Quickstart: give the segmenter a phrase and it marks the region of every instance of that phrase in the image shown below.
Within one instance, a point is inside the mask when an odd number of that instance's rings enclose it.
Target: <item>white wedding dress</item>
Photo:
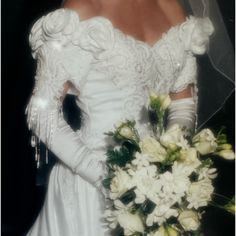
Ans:
[[[144,42],[137,40],[115,28],[109,20],[100,16],[81,21],[78,14],[74,10],[64,9],[58,9],[39,19],[33,26],[30,36],[30,41],[34,57],[37,61],[37,67],[35,88],[27,108],[29,128],[56,154],[60,161],[55,165],[51,171],[45,203],[36,221],[28,233],[27,236],[99,236],[110,235],[103,218],[104,204],[104,197],[101,185],[101,180],[105,173],[104,162],[106,158],[105,152],[109,143],[104,132],[110,131],[118,121],[126,119],[135,119],[142,137],[149,133],[148,119],[144,116],[150,90],[155,90],[161,94],[181,91],[190,83],[196,84],[197,70],[195,54],[201,54],[205,52],[208,39],[212,29],[209,20],[190,17],[182,24],[172,27],[152,46]],[[82,109],[82,128],[75,133],[62,118],[61,111],[61,98],[63,91],[63,84],[68,80],[75,86],[70,92],[78,95],[78,106]]]

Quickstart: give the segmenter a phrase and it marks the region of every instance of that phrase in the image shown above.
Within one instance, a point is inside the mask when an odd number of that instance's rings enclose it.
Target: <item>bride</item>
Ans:
[[[62,7],[40,18],[33,26],[30,36],[33,57],[37,60],[37,69],[35,79],[35,87],[27,108],[28,124],[33,133],[57,156],[60,162],[55,165],[51,171],[45,203],[36,221],[28,233],[27,236],[96,236],[111,235],[103,219],[105,203],[105,193],[101,185],[101,181],[106,171],[104,163],[106,158],[105,152],[109,144],[104,133],[111,130],[115,123],[123,119],[136,119],[138,128],[144,137],[150,131],[147,118],[143,116],[149,93],[152,89],[161,94],[170,94],[172,103],[169,109],[168,122],[168,127],[175,123],[195,130],[197,93],[196,89],[197,73],[196,55],[203,54],[206,50],[208,38],[213,33],[213,27],[209,19],[186,16],[178,0],[67,0]],[[68,92],[78,95],[77,103],[82,112],[82,127],[77,132],[73,131],[63,118],[61,109],[63,98]]]

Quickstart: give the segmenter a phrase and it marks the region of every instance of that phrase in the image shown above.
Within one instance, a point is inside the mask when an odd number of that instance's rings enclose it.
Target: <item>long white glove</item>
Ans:
[[[194,131],[195,127],[196,115],[196,106],[193,97],[187,97],[189,98],[177,99],[172,101],[169,107],[167,127],[168,130],[173,124],[179,124],[185,131],[185,135],[189,135],[190,133]]]
[[[64,88],[63,86],[65,82],[70,81],[76,82],[70,74],[65,69],[62,59],[69,57],[70,54],[63,51],[52,45],[54,44],[45,44],[45,46],[41,47],[37,52],[36,58],[38,63],[35,88],[32,96],[26,110],[28,126],[39,139],[66,165],[74,172],[96,187],[101,187],[101,181],[105,173],[106,166],[104,162],[105,154],[103,150],[92,149],[86,145],[80,137],[79,132],[74,132],[71,128],[65,121],[61,113],[63,92]],[[79,53],[78,56],[82,56]]]
[[[63,118],[63,114],[60,114],[60,109],[52,104],[47,104],[50,100],[46,97],[43,98],[36,95],[32,95],[31,100],[27,108],[28,116],[28,121],[29,127],[42,142],[44,142],[49,149],[66,165],[75,173],[79,175],[92,184],[97,187],[100,187],[100,183],[105,173],[104,157],[105,153],[101,150],[94,150],[85,145],[77,133],[75,133]],[[37,94],[41,92],[40,89]]]

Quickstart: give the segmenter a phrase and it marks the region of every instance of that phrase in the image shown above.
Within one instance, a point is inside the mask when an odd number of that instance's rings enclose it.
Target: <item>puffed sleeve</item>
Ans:
[[[198,18],[191,16],[185,20],[186,21],[176,27],[171,31],[172,35],[175,40],[173,51],[175,52],[173,57],[177,63],[173,63],[174,65],[175,71],[170,89],[170,92],[177,93],[182,91],[190,84],[194,85],[192,88],[192,97],[184,98],[173,100],[169,107],[168,114],[168,129],[172,126],[177,123],[182,127],[185,127],[184,131],[186,136],[191,136],[191,134],[197,127],[197,108],[198,98],[197,94],[198,90],[197,85],[197,66],[196,55],[201,55],[205,53],[208,45],[209,37],[213,32],[213,26],[211,22],[208,18]]]
[[[105,172],[104,157],[104,153],[98,150],[94,150],[85,145],[78,132],[75,133],[65,121],[61,113],[64,87],[65,82],[70,81],[76,89],[81,90],[91,65],[92,56],[89,50],[83,50],[79,45],[80,27],[79,16],[75,12],[64,9],[59,9],[39,19],[34,25],[30,34],[30,44],[32,49],[33,55],[37,62],[37,69],[35,79],[35,86],[31,97],[26,109],[28,126],[37,137],[66,165],[75,173],[78,174],[88,182],[98,187]]]
[[[186,19],[184,23],[179,26],[178,33],[178,37],[181,45],[181,49],[184,53],[184,59],[178,74],[170,90],[170,91],[175,93],[179,92],[183,90],[190,84],[196,84],[197,80],[197,68],[196,55],[201,55],[205,53],[207,48],[210,35],[213,33],[214,29],[212,24],[209,18],[199,18],[191,16]]]

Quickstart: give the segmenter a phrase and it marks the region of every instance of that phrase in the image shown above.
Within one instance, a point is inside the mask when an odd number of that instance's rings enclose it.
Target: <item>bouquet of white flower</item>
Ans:
[[[226,136],[221,131],[216,137],[210,129],[204,129],[190,138],[186,138],[183,131],[177,124],[165,131],[164,120],[166,110],[170,102],[169,96],[152,94],[150,97],[150,109],[158,116],[158,124],[154,125],[154,130],[153,135],[140,139],[138,132],[135,127],[135,121],[128,120],[117,125],[114,132],[106,133],[110,136],[117,142],[116,147],[111,147],[107,152],[107,157],[108,177],[104,179],[103,184],[108,190],[111,203],[109,207],[105,212],[105,216],[110,228],[114,230],[116,235],[145,236],[178,236],[182,235],[195,236],[201,235],[200,219],[204,209],[209,203],[222,208],[234,214],[234,198],[224,206],[212,202],[214,193],[213,180],[217,175],[217,171],[213,166],[212,158],[217,155],[229,160],[234,159],[234,153],[231,145],[227,143]]]

